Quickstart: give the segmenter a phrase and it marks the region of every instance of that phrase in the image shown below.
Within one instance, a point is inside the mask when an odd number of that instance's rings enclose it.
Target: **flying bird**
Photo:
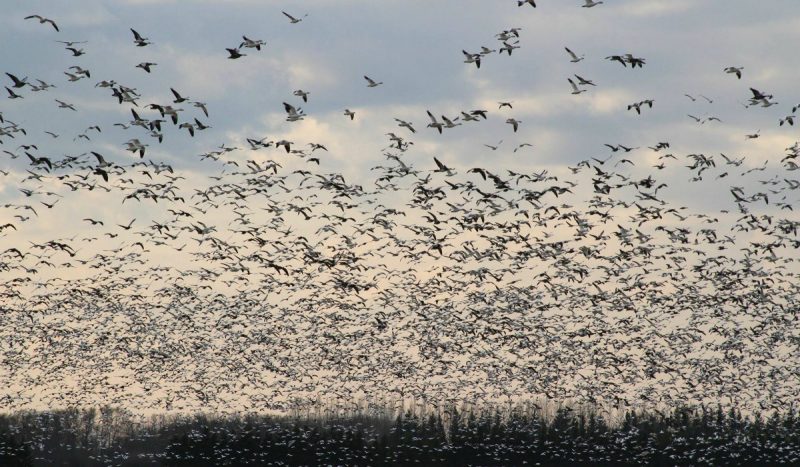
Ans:
[[[304,102],[308,102],[308,96],[311,92],[307,92],[300,89],[293,91],[293,95],[300,97],[301,97]]]
[[[54,29],[58,32],[60,32],[58,27],[56,23],[52,20],[41,16],[39,15],[31,15],[24,18],[25,20],[32,19],[38,19],[40,24],[50,23]]]
[[[143,62],[136,65],[137,68],[141,68],[142,69],[148,73],[150,73],[152,67],[157,65],[156,63],[150,62]]]
[[[23,96],[16,94],[14,91],[7,87],[5,87],[9,95],[8,98],[11,99],[16,99],[23,98]]]
[[[482,55],[479,53],[475,53],[477,54],[470,53],[464,50],[462,50],[463,55],[464,53],[465,58],[464,63],[475,63],[477,68],[480,68],[481,60]]]
[[[76,109],[73,104],[69,104],[60,100],[56,99],[54,100],[59,104],[59,108],[70,109],[68,110],[76,111]]]
[[[508,118],[506,121],[506,123],[512,125],[514,133],[515,132],[517,132],[519,124],[522,122],[512,118]]]
[[[15,88],[21,88],[30,83],[27,83],[27,77],[22,79],[20,79],[14,75],[6,72],[5,74],[12,80],[14,89]]]
[[[290,104],[283,102],[284,108],[288,115],[287,116],[286,120],[292,122],[297,121],[303,119],[305,115],[301,108],[297,107],[297,108]]]
[[[72,47],[67,47],[64,49],[71,51],[74,57],[85,55],[85,51],[83,49],[79,49]]]
[[[246,54],[241,54],[238,48],[226,48],[229,54],[229,59],[237,59],[241,57],[248,55]]]
[[[368,82],[367,86],[371,88],[374,87],[376,87],[384,83],[382,82],[377,82],[365,75],[364,78]]]
[[[571,78],[568,78],[568,82],[569,82],[573,90],[570,94],[576,95],[588,91],[585,89],[579,89],[575,83]]]
[[[742,76],[742,71],[744,67],[737,67],[729,66],[724,69],[725,72],[729,74],[735,74],[739,80]]]
[[[131,28],[130,27],[130,31],[133,33],[134,39],[135,46],[142,47],[146,46],[153,43],[149,41],[149,39],[142,36],[135,30]]]
[[[413,133],[416,133],[416,130],[413,128],[412,123],[396,118],[394,118],[394,120],[399,123],[397,124],[401,127],[402,127],[406,128]]]
[[[247,36],[242,36],[244,41],[240,44],[239,48],[243,47],[248,48],[256,48],[256,50],[260,51],[262,46],[266,46],[266,42],[263,40],[252,40],[246,37]]]
[[[440,134],[443,132],[444,123],[438,122],[435,116],[428,110],[427,113],[432,122],[427,125],[427,127],[436,128]]]
[[[577,63],[583,60],[584,58],[584,54],[579,57],[570,49],[567,47],[565,47],[566,52],[570,55],[571,59],[570,61],[573,63]]]
[[[284,11],[282,11],[283,15],[284,15],[288,18],[289,18],[291,24],[295,24],[301,22],[302,20],[302,18],[296,18]],[[308,16],[306,13],[303,17],[304,18]]]
[[[597,85],[590,80],[584,78],[576,74],[575,73],[575,78],[578,79],[578,83],[581,85],[588,85],[595,86]]]

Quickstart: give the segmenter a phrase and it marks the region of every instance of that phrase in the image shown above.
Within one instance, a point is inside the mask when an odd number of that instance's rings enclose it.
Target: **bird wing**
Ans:
[[[568,78],[568,80],[572,87],[574,91],[578,91],[579,90],[578,88],[571,78]]]

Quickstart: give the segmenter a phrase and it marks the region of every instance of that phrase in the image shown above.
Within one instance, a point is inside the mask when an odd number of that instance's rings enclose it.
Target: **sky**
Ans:
[[[46,246],[47,257],[19,261],[4,253],[1,274],[18,323],[40,320],[29,335],[48,343],[54,328],[77,329],[64,349],[79,349],[110,366],[98,369],[70,360],[56,370],[85,374],[84,394],[103,394],[103,376],[114,375],[157,408],[195,388],[196,373],[240,375],[228,398],[198,400],[213,407],[239,407],[230,401],[282,400],[245,376],[270,373],[261,366],[226,371],[223,356],[236,354],[215,327],[227,316],[211,302],[209,317],[194,316],[194,331],[181,327],[180,312],[167,324],[150,317],[135,325],[95,309],[83,324],[74,323],[80,307],[63,294],[85,284],[110,282],[104,292],[125,304],[126,289],[151,298],[129,309],[160,309],[159,285],[206,283],[199,293],[252,294],[275,306],[288,299],[288,310],[305,310],[308,322],[295,325],[287,340],[300,346],[320,336],[312,324],[327,307],[350,316],[353,336],[375,324],[399,339],[392,361],[417,358],[431,347],[419,334],[413,312],[375,318],[376,309],[389,313],[387,293],[413,309],[413,281],[436,281],[461,263],[472,270],[463,277],[485,278],[485,271],[509,275],[495,286],[511,294],[519,284],[544,292],[540,274],[560,269],[551,263],[534,266],[491,256],[441,261],[431,255],[405,256],[397,241],[370,230],[375,241],[398,254],[384,256],[365,241],[365,219],[374,218],[379,205],[409,211],[386,230],[410,236],[408,225],[432,224],[410,250],[453,242],[452,249],[467,252],[496,247],[478,232],[443,229],[444,200],[411,201],[428,182],[448,188],[433,158],[459,174],[453,180],[481,183],[476,166],[513,180],[516,174],[544,174],[570,192],[546,197],[539,207],[590,212],[593,182],[603,171],[619,173],[620,186],[653,175],[661,185],[654,207],[677,210],[655,221],[663,228],[644,232],[664,242],[681,226],[699,236],[712,218],[716,236],[731,235],[733,245],[724,253],[737,261],[750,255],[753,244],[781,237],[764,229],[744,229],[735,196],[747,198],[748,213],[797,223],[797,174],[783,158],[798,139],[795,125],[778,123],[794,111],[800,56],[792,52],[800,23],[800,6],[795,2],[609,0],[592,8],[581,8],[581,1],[540,0],[535,8],[509,0],[379,1],[65,1],[51,2],[7,1],[0,22],[0,62],[5,73],[56,86],[45,91],[11,88],[23,98],[0,97],[0,110],[7,133],[0,140],[0,226],[0,250],[13,247],[25,252],[54,239],[72,246],[69,257]],[[75,341],[98,328],[133,330],[138,324],[179,341],[192,332],[205,331],[206,361],[186,349],[163,349],[184,372],[144,372],[96,341],[83,350]],[[350,250],[372,269],[386,268],[383,278],[362,272],[325,271],[297,253],[299,238],[340,253]],[[145,119],[160,118],[152,103],[180,108],[180,123],[199,121],[211,127],[190,133],[165,121],[162,144],[141,128],[114,126],[132,121],[131,108]],[[715,326],[713,317],[698,318],[686,310],[657,312],[647,326],[680,334],[696,324],[705,335]],[[52,381],[41,375],[29,381],[11,362],[2,368],[34,404],[53,404]],[[244,252],[253,249],[270,258],[261,264],[279,277],[265,291],[239,274]],[[671,278],[673,267],[688,273],[707,254],[723,250],[716,244],[699,246],[683,269],[666,258],[649,258],[641,274]],[[638,228],[635,203],[649,202],[632,194],[627,204],[613,206],[616,220],[589,228],[600,240],[618,227]],[[538,245],[573,239],[574,218],[564,217],[527,232]],[[788,273],[775,300],[791,302],[796,249],[790,242],[773,249],[785,261],[766,265]],[[262,167],[278,163],[273,174],[283,179],[244,196],[249,160]],[[464,290],[447,292],[433,283],[430,299],[466,314],[476,299]],[[377,179],[395,164],[389,153],[417,174],[398,182],[399,191],[382,190]],[[347,379],[324,365],[302,375],[273,373],[302,387],[309,381]],[[440,134],[430,124],[427,112],[453,119],[480,108],[488,117],[475,122],[459,120]],[[120,104],[101,79],[138,90],[138,105]],[[379,361],[360,367],[356,340],[340,347],[357,373],[380,371]],[[355,198],[312,188],[339,173]],[[247,139],[290,140],[298,154],[275,148],[251,150]],[[79,162],[47,173],[24,152],[55,161],[74,156]],[[768,360],[799,357],[787,334],[771,341],[778,353]],[[548,383],[515,375],[512,387],[548,394]],[[226,48],[238,48],[244,37],[267,42],[260,50],[242,48],[243,57],[229,60]],[[263,352],[255,313],[239,333]],[[496,52],[503,44],[496,35],[516,28],[511,55]],[[704,173],[691,168],[693,154],[712,157],[716,164]],[[109,182],[101,180],[92,150],[113,165]],[[629,53],[646,61],[634,69],[606,58]],[[748,105],[752,88],[772,96],[772,106]],[[164,194],[161,202],[128,197],[140,187]],[[725,349],[694,349],[693,358],[728,358]],[[571,397],[590,401],[578,382],[558,386]],[[587,260],[588,278],[598,283],[609,270]],[[289,354],[283,362],[306,361],[326,353],[312,346],[309,354]],[[132,137],[148,145],[144,159],[125,149]],[[592,359],[572,366],[581,377],[602,366]],[[303,109],[304,119],[287,122],[284,102]],[[492,207],[459,192],[472,214]],[[483,46],[492,49],[477,68],[462,52],[478,53]],[[515,346],[503,343],[492,358],[508,363]],[[71,83],[65,74],[77,65],[92,75]],[[602,253],[625,249],[614,236],[597,248]],[[440,376],[470,395],[473,389],[444,370]],[[457,323],[441,315],[440,334],[457,333]],[[338,280],[372,285],[351,296]],[[114,283],[114,264],[130,272],[131,282]],[[23,309],[43,296],[39,318],[28,316]],[[191,205],[209,210],[190,220],[174,211],[189,211]],[[457,374],[492,376],[461,362]],[[36,14],[55,20],[60,31],[25,16]],[[268,225],[257,240],[242,232],[255,225]],[[567,79],[593,81],[574,95]],[[396,151],[388,132],[414,144]],[[122,349],[141,348],[149,339],[133,337]],[[60,41],[73,41],[85,53],[75,57]],[[445,359],[408,380],[447,368]],[[153,43],[137,48],[131,27]],[[52,315],[53,296],[70,312]],[[635,348],[629,357],[641,364],[647,349]],[[516,197],[520,179],[499,196]],[[277,263],[299,274],[283,280]],[[666,294],[681,288],[677,279],[662,286]],[[413,123],[415,134],[398,126],[396,118]],[[698,375],[696,359],[679,364]],[[752,325],[752,316],[734,319],[736,326]],[[625,391],[636,394],[644,383],[633,381]],[[507,223],[516,218],[510,209],[497,217]],[[158,225],[171,225],[174,237],[165,237]],[[566,336],[580,327],[580,319],[562,330]],[[693,334],[700,346],[719,341]],[[189,100],[173,104],[172,88]],[[592,342],[586,348],[609,349],[613,344]],[[649,99],[638,114],[627,106]],[[783,398],[793,390],[782,385],[774,392]],[[713,293],[719,283],[696,280]],[[529,361],[562,355],[533,353]],[[565,46],[584,59],[573,64]],[[741,80],[724,69],[741,66]],[[155,62],[150,74],[135,66]],[[365,75],[383,84],[368,88]],[[39,361],[21,367],[52,368]],[[207,105],[208,118],[192,101]],[[308,103],[293,93],[308,91]],[[516,133],[506,119],[520,121]],[[727,165],[721,154],[742,164]],[[266,322],[286,317],[284,309]],[[12,122],[27,131],[12,133]],[[77,389],[64,400],[80,399]],[[53,350],[54,362],[67,358]],[[633,151],[609,150],[621,144]],[[57,99],[76,109],[59,108]]]

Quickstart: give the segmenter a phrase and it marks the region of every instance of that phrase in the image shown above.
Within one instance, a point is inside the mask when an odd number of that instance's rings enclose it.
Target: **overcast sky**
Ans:
[[[454,166],[499,162],[526,167],[575,163],[590,156],[605,155],[604,143],[647,146],[663,140],[673,142],[677,152],[726,152],[746,154],[758,165],[760,156],[775,156],[794,141],[795,129],[777,126],[778,119],[790,113],[800,57],[790,51],[796,40],[800,6],[790,0],[761,3],[741,1],[610,1],[590,9],[580,7],[580,1],[541,1],[537,8],[518,8],[515,1],[335,1],[275,2],[262,1],[190,2],[136,1],[7,2],[0,20],[3,70],[58,85],[58,89],[14,101],[5,100],[0,107],[5,115],[32,130],[32,139],[43,143],[43,129],[62,134],[52,152],[82,151],[103,144],[120,152],[129,136],[110,125],[131,119],[126,106],[117,106],[108,89],[93,88],[100,79],[112,79],[143,92],[142,104],[168,101],[170,87],[209,104],[214,129],[193,140],[168,136],[163,145],[151,144],[152,154],[184,163],[196,162],[192,155],[246,136],[298,136],[330,146],[332,166],[356,175],[378,158],[387,131],[398,131],[392,117],[408,119],[420,127],[416,156],[443,155]],[[460,110],[486,108],[493,116],[484,125],[464,125],[440,136],[428,128],[425,108],[454,118]],[[477,52],[481,46],[498,49],[495,33],[514,27],[521,28],[519,46],[511,57],[492,54],[484,59],[481,69],[463,62],[462,50]],[[283,100],[296,104],[295,89],[310,91],[310,102],[302,106],[311,117],[299,123],[284,122]],[[225,48],[239,45],[242,35],[267,41],[265,49],[238,60],[227,60]],[[743,109],[751,86],[776,95],[779,107]],[[609,55],[626,53],[647,59],[646,67],[634,70],[603,59]],[[107,129],[101,139],[73,144],[70,137],[93,123]],[[582,95],[572,96],[566,79],[576,73],[597,83]],[[91,70],[92,78],[69,84],[62,72],[74,64]],[[74,57],[54,40],[87,40],[84,56]],[[628,103],[654,98],[656,107],[640,116],[625,110]],[[38,13],[57,20],[61,34],[24,16]],[[129,28],[134,28],[154,43],[148,47],[135,48]],[[686,115],[721,117],[723,122],[698,125]],[[55,107],[54,97],[77,105],[78,115]],[[742,81],[721,71],[728,66],[745,66]],[[158,63],[150,76],[134,66],[143,60]],[[587,58],[578,64],[569,63],[564,46]],[[365,89],[364,73],[386,84],[374,89]],[[514,155],[511,150],[520,142],[531,142],[535,149]],[[517,135],[503,122],[510,116],[523,122]],[[715,103],[692,102],[683,94],[710,96]],[[299,17],[308,13],[299,24],[290,24],[281,9]],[[496,101],[512,101],[515,109],[498,111]],[[346,107],[357,111],[354,123],[340,114]],[[746,141],[743,135],[762,129],[759,140]],[[504,141],[497,153],[482,146]]]
[[[42,154],[54,157],[97,151],[116,164],[137,160],[122,143],[136,136],[148,145],[148,158],[201,172],[211,170],[198,156],[223,144],[246,148],[245,138],[289,139],[305,146],[309,141],[327,146],[322,168],[368,185],[388,143],[387,132],[396,132],[416,144],[405,156],[408,163],[430,168],[434,156],[456,169],[493,165],[522,170],[561,169],[592,157],[604,159],[610,153],[603,143],[643,148],[632,154],[640,168],[655,165],[660,154],[645,149],[665,140],[679,158],[694,153],[746,156],[745,167],[779,168],[778,160],[796,139],[797,129],[777,122],[794,107],[800,57],[792,51],[800,21],[800,6],[790,0],[761,3],[741,1],[608,1],[593,8],[582,8],[579,1],[540,1],[537,8],[518,7],[515,1],[325,1],[287,2],[260,1],[192,2],[134,1],[7,2],[0,21],[2,71],[57,85],[46,92],[19,91],[25,98],[0,100],[0,113],[28,130],[28,136],[2,137],[3,148],[18,153],[16,161],[3,153],[3,168],[23,175],[29,161],[15,146],[35,143]],[[157,112],[141,108],[151,103],[171,104],[170,88],[209,105],[210,119],[185,102],[181,122],[197,117],[214,127],[188,139],[185,129],[166,128],[164,144],[159,144],[142,130],[124,131],[112,124],[131,121],[130,105],[119,105],[109,89],[94,87],[101,80],[112,80],[140,91],[139,114],[156,119]],[[693,183],[668,169],[658,175],[670,181],[669,198],[680,203],[703,201],[706,209],[728,207],[728,184]],[[469,109],[488,109],[490,119],[477,125],[469,121],[440,135],[428,125],[426,110],[453,118]],[[464,62],[463,49],[474,54],[483,46],[496,50],[502,46],[495,35],[510,28],[520,28],[519,46],[511,56],[493,53],[483,58],[481,69]],[[63,225],[69,217],[96,212],[99,204],[85,199],[53,215],[54,224],[29,225],[28,234],[49,235],[51,225]],[[267,41],[263,50],[246,49],[242,59],[228,60],[225,49],[238,46],[244,36]],[[745,108],[750,86],[774,95],[779,106]],[[0,202],[20,202],[19,177],[0,178]],[[604,58],[628,53],[646,59],[646,66],[634,70]],[[286,122],[282,101],[302,106],[308,116],[300,122]],[[75,64],[91,71],[91,77],[71,84],[63,72]],[[567,79],[577,74],[597,84],[574,96]],[[75,58],[56,41],[89,41],[78,45],[86,54]],[[33,13],[55,19],[62,32],[25,17]],[[626,105],[651,98],[655,106],[638,115]],[[153,45],[135,47],[130,27],[151,40]],[[413,136],[396,125],[394,117],[412,122],[419,132]],[[92,125],[102,126],[103,134],[89,134],[91,141],[76,137]],[[742,80],[722,71],[727,66],[744,67]],[[149,75],[135,66],[142,62],[158,63]],[[299,89],[310,92],[307,105],[291,93]],[[54,98],[75,105],[77,112],[58,108]],[[564,46],[586,59],[571,64]],[[108,208],[104,214],[128,218],[129,212]],[[385,83],[368,89],[363,74]],[[512,117],[522,122],[516,134],[505,121]],[[686,115],[720,118],[699,124]],[[342,115],[346,107],[357,113],[354,122]],[[513,109],[498,109],[497,101],[512,101]],[[282,10],[303,20],[292,25]],[[534,145],[513,152],[521,142]],[[744,138],[759,131],[759,139]],[[43,131],[60,135],[56,140]]]

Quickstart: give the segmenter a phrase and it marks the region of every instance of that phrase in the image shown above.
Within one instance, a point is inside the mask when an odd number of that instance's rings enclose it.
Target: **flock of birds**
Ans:
[[[779,411],[800,396],[798,360],[798,239],[799,144],[788,147],[783,158],[678,152],[671,141],[608,142],[608,153],[557,170],[518,171],[491,164],[471,167],[413,146],[423,130],[436,138],[499,118],[510,126],[506,139],[526,134],[524,123],[513,116],[514,102],[498,101],[498,108],[469,108],[452,117],[419,108],[426,129],[406,118],[385,117],[386,140],[367,176],[355,181],[331,170],[329,143],[252,134],[197,153],[192,170],[152,155],[164,140],[189,142],[225,122],[214,120],[214,106],[175,87],[161,86],[169,99],[160,101],[121,81],[157,80],[158,63],[139,62],[140,74],[96,81],[104,72],[79,65],[93,51],[91,42],[60,41],[79,63],[44,80],[27,78],[24,70],[6,70],[8,100],[0,104],[0,302],[1,406],[7,409],[101,403],[156,410],[230,410],[280,408],[332,399],[418,400],[427,404],[536,397],[580,403],[657,406],[709,401]],[[56,116],[19,124],[15,113],[41,93],[60,92],[55,104],[58,119],[85,119],[90,110],[70,102],[69,89],[86,83],[129,117],[110,126],[91,122],[77,135],[60,135],[48,127]],[[677,202],[672,180],[698,186],[724,206],[721,210],[694,209]],[[283,107],[287,127],[312,118],[304,108],[318,93],[287,89]],[[520,47],[521,27],[496,34],[501,48],[462,53],[470,66]],[[266,40],[244,36],[237,47],[219,47],[233,61],[269,50]],[[158,40],[138,26],[130,29],[130,46],[146,51]],[[576,100],[598,84],[575,73],[567,79]],[[747,108],[777,105],[772,94],[750,88]],[[644,69],[647,60],[629,53],[606,57],[630,69]],[[642,119],[659,110],[650,98],[625,105]],[[63,155],[45,149],[70,138],[82,151]],[[54,20],[31,14],[46,27],[41,34],[63,34]],[[518,142],[513,152],[535,157],[536,143]],[[366,98],[384,83],[364,75]],[[355,125],[360,118],[351,105],[338,118]],[[729,67],[718,74],[747,80],[742,67]],[[566,60],[578,63],[585,58],[566,47]],[[294,27],[304,19],[282,12]],[[779,125],[793,126],[794,110]],[[721,119],[688,115],[700,123]]]

